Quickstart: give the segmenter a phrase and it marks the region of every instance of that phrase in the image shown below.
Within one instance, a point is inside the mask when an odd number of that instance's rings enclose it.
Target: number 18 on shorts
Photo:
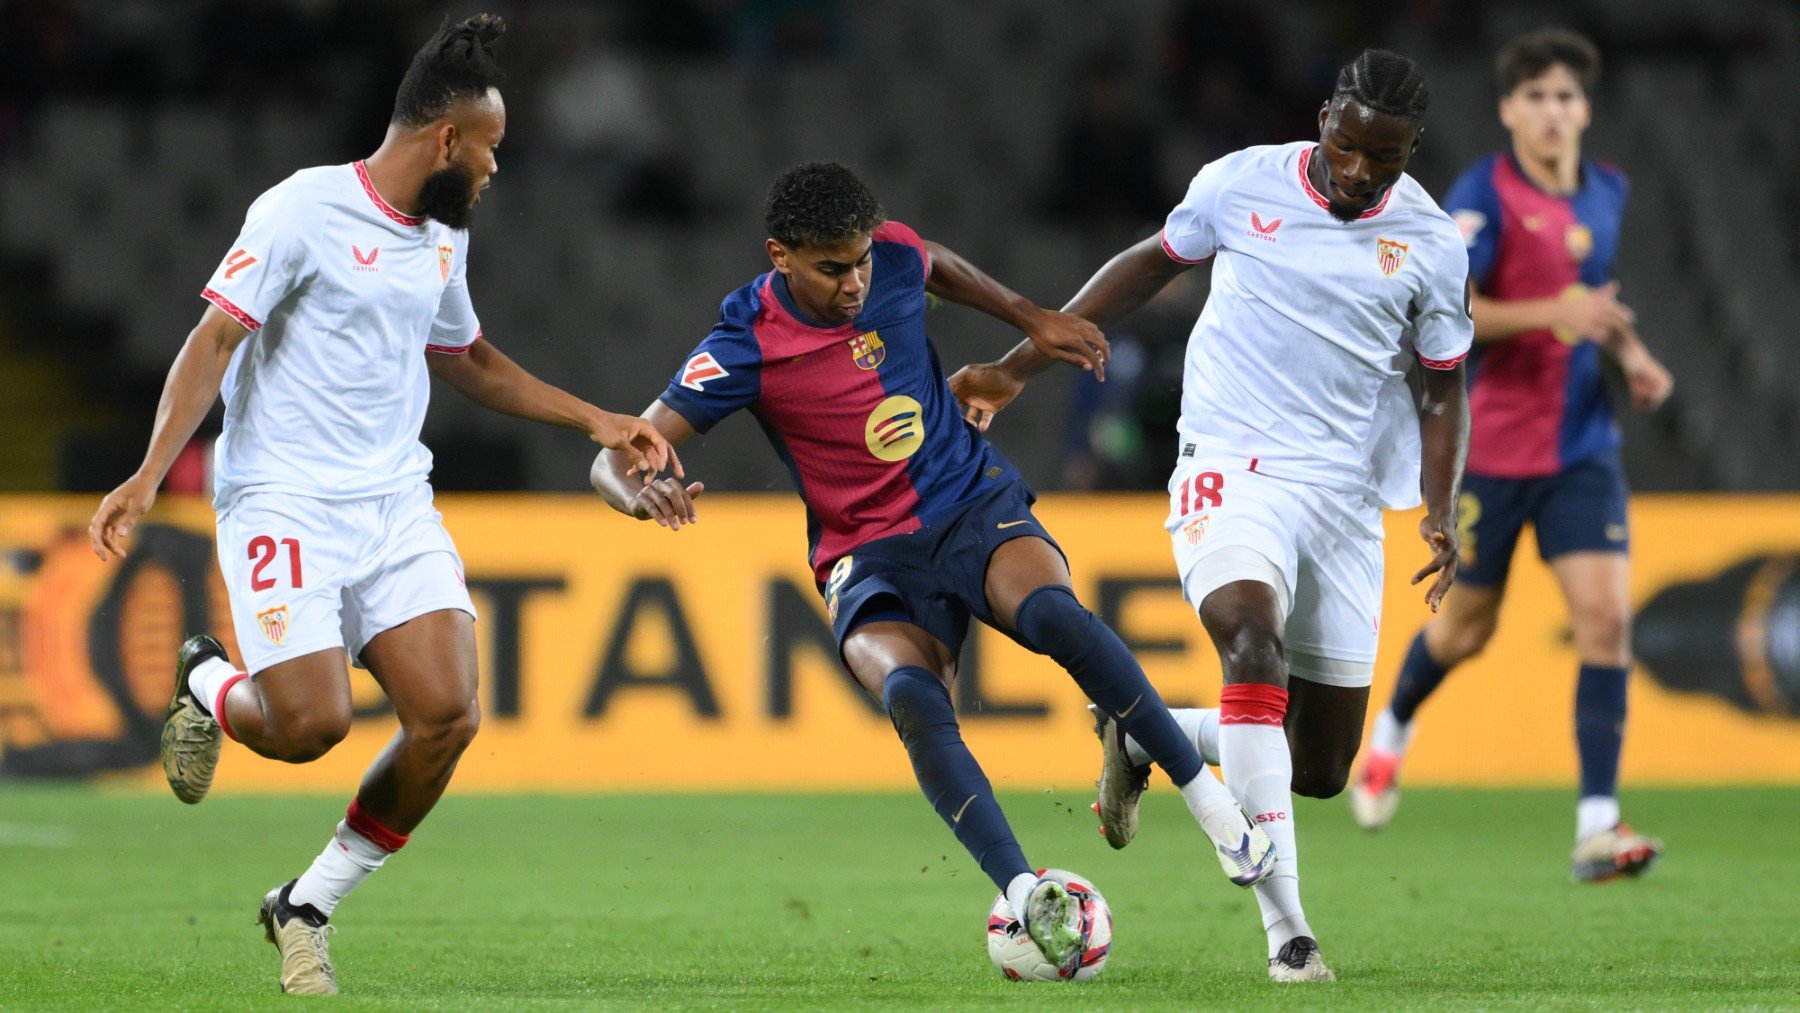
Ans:
[[[1255,470],[1255,458],[1183,459],[1170,481],[1171,510],[1166,523],[1186,600],[1197,610],[1211,592],[1236,581],[1258,581],[1272,586],[1287,620],[1285,642],[1291,674],[1319,683],[1355,687],[1370,685],[1377,646],[1383,570],[1381,509],[1369,495],[1278,478]]]

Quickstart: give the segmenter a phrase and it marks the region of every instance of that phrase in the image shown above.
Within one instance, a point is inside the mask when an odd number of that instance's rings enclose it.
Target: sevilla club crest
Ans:
[[[437,247],[438,264],[440,271],[441,281],[447,283],[448,277],[451,272],[454,249],[452,245],[444,244]]]
[[[272,643],[279,645],[284,641],[289,625],[289,607],[284,605],[258,612],[256,618],[259,627],[263,633]]]
[[[1384,276],[1393,276],[1403,264],[1409,249],[1409,244],[1405,244],[1385,238],[1378,238],[1377,247],[1378,264]]]
[[[855,364],[862,370],[873,370],[878,368],[885,359],[885,346],[875,330],[855,336],[848,343]]]

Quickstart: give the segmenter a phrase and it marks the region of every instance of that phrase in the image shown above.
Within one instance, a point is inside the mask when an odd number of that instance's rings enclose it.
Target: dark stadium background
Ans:
[[[1398,49],[1423,63],[1436,95],[1413,173],[1438,196],[1461,167],[1505,140],[1492,112],[1491,53],[1507,36],[1552,21],[1590,33],[1606,57],[1588,153],[1623,165],[1635,182],[1618,272],[1647,342],[1677,376],[1676,398],[1662,413],[1626,419],[1628,472],[1638,490],[1800,489],[1800,206],[1784,191],[1800,173],[1800,16],[1793,5],[1752,0],[1598,0],[1586,3],[1122,0],[734,0],[409,2],[398,0],[8,0],[0,4],[0,359],[0,490],[106,490],[136,467],[164,371],[204,305],[195,295],[255,196],[299,167],[362,158],[378,144],[406,58],[441,16],[491,8],[507,17],[509,135],[473,232],[471,287],[488,336],[532,369],[612,409],[639,411],[712,322],[720,298],[765,268],[759,210],[767,181],[796,160],[842,159],[867,176],[893,217],[960,251],[1038,301],[1058,304],[1114,249],[1154,230],[1200,164],[1238,146],[1306,138],[1337,66],[1367,44]],[[1160,489],[1166,474],[1182,341],[1206,286],[1197,277],[1121,329],[1113,383],[1078,386],[1070,373],[1034,389],[1001,425],[997,439],[1041,489]],[[440,390],[427,426],[441,490],[582,490],[590,451],[576,436],[489,415]],[[749,421],[736,420],[689,455],[713,491],[785,488],[787,479]],[[944,309],[931,320],[946,366],[998,354],[1014,335],[970,311]]]

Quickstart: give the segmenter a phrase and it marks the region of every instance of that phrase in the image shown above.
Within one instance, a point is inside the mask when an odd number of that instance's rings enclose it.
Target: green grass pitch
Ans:
[[[1792,788],[1629,792],[1627,814],[1669,845],[1665,861],[1642,881],[1576,887],[1566,877],[1573,808],[1567,792],[1411,791],[1394,827],[1376,836],[1357,831],[1340,800],[1299,804],[1304,896],[1337,984],[1272,986],[1263,977],[1264,950],[1253,897],[1226,884],[1167,785],[1147,797],[1141,837],[1117,854],[1096,835],[1085,792],[1009,793],[1002,799],[1033,861],[1088,875],[1111,901],[1118,931],[1108,969],[1092,984],[1023,984],[1004,981],[985,958],[982,921],[994,891],[916,795],[450,797],[405,851],[337,911],[334,952],[347,1006],[375,1008],[610,1007],[759,1008],[1051,1006],[1088,1009],[1215,1008],[1800,1008],[1800,801]],[[299,1001],[277,994],[275,953],[252,923],[262,893],[305,867],[341,813],[342,799],[217,797],[192,810],[169,798],[57,787],[0,788],[0,1007],[272,1008]]]

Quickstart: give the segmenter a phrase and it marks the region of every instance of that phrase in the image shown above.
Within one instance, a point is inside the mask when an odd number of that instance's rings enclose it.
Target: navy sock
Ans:
[[[1135,740],[1178,786],[1186,785],[1203,770],[1203,761],[1193,742],[1182,731],[1137,661],[1116,634],[1078,602],[1068,587],[1049,585],[1033,590],[1020,605],[1014,617],[1014,628],[1020,641],[1035,652],[1047,655],[1068,671],[1086,695],[1117,720],[1121,730]]]
[[[903,666],[887,675],[882,702],[910,756],[917,779],[926,798],[1002,893],[1015,876],[1032,871],[995,798],[990,783],[962,739],[949,692],[936,676],[920,666]]]
[[[1443,681],[1450,669],[1434,660],[1428,651],[1424,631],[1420,630],[1414,639],[1402,666],[1389,707],[1395,719],[1403,724],[1410,722],[1421,704]]]
[[[1576,736],[1580,760],[1581,797],[1615,796],[1627,705],[1628,668],[1582,664],[1579,669],[1575,711]]]

